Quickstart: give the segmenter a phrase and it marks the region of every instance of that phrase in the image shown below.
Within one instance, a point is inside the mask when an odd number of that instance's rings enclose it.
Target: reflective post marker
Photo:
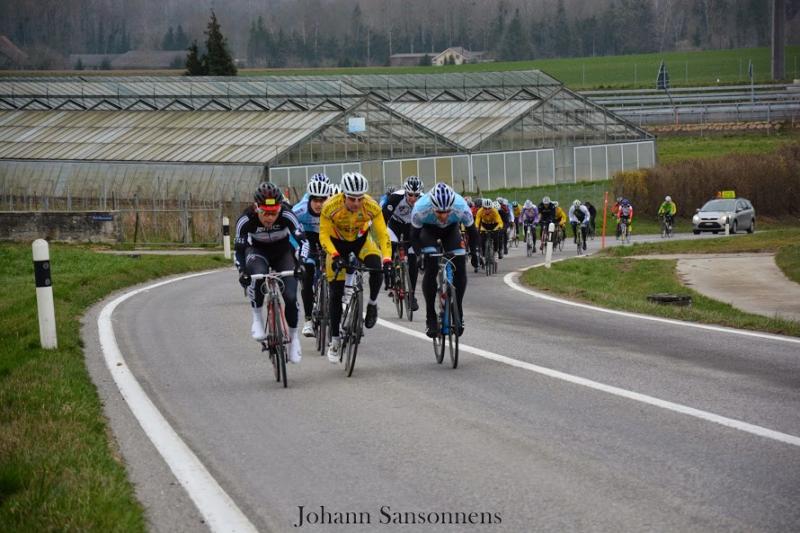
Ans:
[[[54,304],[49,256],[49,244],[43,239],[36,239],[32,245],[37,301],[39,327],[40,331],[40,342],[43,349],[57,349],[56,324],[54,310]]]
[[[553,237],[555,229],[555,223],[551,222],[548,227],[548,239],[546,245],[545,263],[545,267],[549,269],[551,267],[551,263],[553,246]]]
[[[226,216],[222,216],[222,229],[223,241],[224,255],[225,259],[231,259],[230,238],[230,233],[229,218]]]

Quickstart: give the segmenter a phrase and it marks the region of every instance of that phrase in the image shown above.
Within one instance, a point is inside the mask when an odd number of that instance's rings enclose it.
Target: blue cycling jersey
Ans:
[[[425,195],[416,202],[412,211],[411,218],[412,225],[416,228],[421,228],[425,225],[433,225],[442,228],[447,227],[453,224],[463,224],[466,228],[474,223],[474,218],[468,205],[461,195],[457,194],[451,211],[444,223],[440,222],[436,216],[429,194]]]
[[[297,203],[292,209],[298,220],[306,233],[314,233],[319,234],[320,230],[320,214],[313,214],[310,208],[308,198]]]

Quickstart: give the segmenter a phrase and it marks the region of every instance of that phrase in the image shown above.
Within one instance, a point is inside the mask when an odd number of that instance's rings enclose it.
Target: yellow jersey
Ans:
[[[503,222],[497,210],[493,208],[489,209],[484,209],[482,206],[477,212],[475,218],[478,231],[501,229],[503,228]],[[488,226],[485,228],[482,226]]]
[[[386,224],[379,204],[370,195],[364,195],[364,199],[359,209],[355,212],[349,211],[345,205],[345,196],[342,192],[331,197],[324,203],[320,217],[320,243],[330,257],[338,254],[331,238],[346,241],[354,241],[364,236],[370,229],[371,224],[375,232],[376,241],[380,248],[383,259],[391,259],[391,246]]]
[[[564,211],[559,205],[556,209],[555,216],[556,222],[560,225],[564,226],[566,224],[567,220],[567,216]]]

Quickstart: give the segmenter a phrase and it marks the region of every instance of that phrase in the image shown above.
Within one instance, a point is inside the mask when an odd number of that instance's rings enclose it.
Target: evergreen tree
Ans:
[[[172,26],[170,26],[167,32],[164,36],[162,40],[161,47],[162,50],[175,50],[175,37]]]
[[[178,24],[174,39],[174,46],[173,50],[185,50],[189,45],[189,38],[184,31],[182,25]]]
[[[564,4],[564,0],[558,0],[555,22],[553,32],[555,48],[555,54],[562,57],[574,55],[574,50],[571,50],[571,34]]]
[[[419,66],[431,66],[432,64],[432,59],[430,55],[426,53],[420,60],[419,62]]]
[[[205,34],[207,35],[206,46],[207,52],[203,58],[203,62],[207,67],[207,75],[218,76],[234,76],[238,73],[232,57],[228,49],[227,39],[222,35],[220,25],[213,10]]]
[[[204,62],[199,53],[197,42],[193,41],[188,50],[186,62],[186,75],[193,76],[203,76],[208,74],[204,66]]]
[[[519,9],[515,9],[515,13],[506,30],[500,49],[500,58],[504,60],[515,61],[530,58],[530,47],[528,39],[524,33],[521,19]]]
[[[74,66],[74,70],[78,70],[80,71],[85,69],[84,65],[80,57],[78,59]]]

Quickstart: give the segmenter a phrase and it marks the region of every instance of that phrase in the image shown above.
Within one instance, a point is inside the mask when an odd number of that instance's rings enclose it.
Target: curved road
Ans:
[[[165,285],[125,301],[113,314],[117,340],[128,365],[157,407],[251,522],[260,531],[552,531],[577,530],[616,531],[793,531],[800,525],[800,344],[623,317],[536,299],[503,283],[503,274],[532,263],[519,248],[501,262],[499,276],[470,275],[465,304],[466,331],[461,343],[523,362],[517,367],[462,351],[458,370],[435,364],[430,341],[401,330],[424,331],[423,314],[411,324],[397,319],[390,301],[382,296],[379,325],[367,332],[352,379],[313,351],[313,339],[304,339],[303,363],[290,367],[288,390],[274,383],[268,362],[249,338],[250,312],[231,271],[221,271]],[[95,351],[89,366],[108,404],[109,416],[154,531],[198,530],[202,519],[128,413]],[[793,436],[797,443],[784,442],[532,371],[531,364]],[[351,525],[312,524],[317,520],[351,519]],[[298,528],[300,507],[312,512]],[[420,518],[441,523],[420,525]],[[415,518],[416,526],[398,526]]]

